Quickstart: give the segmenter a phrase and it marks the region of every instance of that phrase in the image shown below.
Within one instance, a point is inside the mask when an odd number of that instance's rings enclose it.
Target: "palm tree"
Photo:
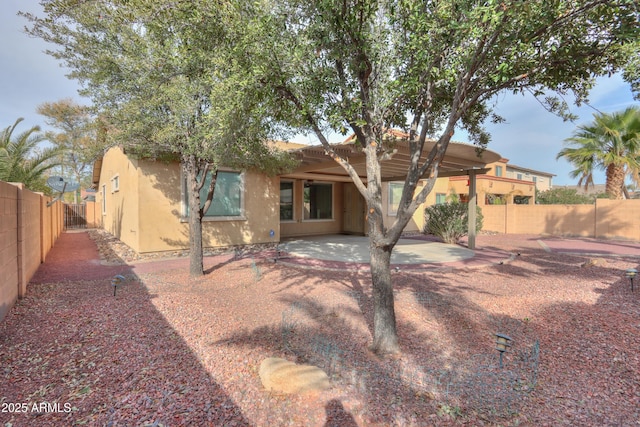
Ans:
[[[14,124],[0,132],[0,180],[10,182],[23,182],[27,188],[41,192],[44,188],[44,173],[48,170],[57,165],[56,158],[59,154],[59,150],[55,148],[47,148],[41,149],[37,146],[46,138],[40,134],[40,128],[35,126],[26,131],[14,136],[13,134],[17,126],[24,118],[18,118]]]
[[[593,123],[586,125],[580,125],[571,137],[565,140],[568,146],[564,148],[558,153],[557,158],[563,157],[577,168],[570,173],[571,178],[579,178],[578,185],[582,185],[586,188],[593,184],[593,172],[595,168],[606,170],[606,192],[612,199],[621,199],[624,191],[625,177],[630,176],[633,181],[640,184],[640,178],[638,174],[640,170],[640,109],[636,107],[629,107],[623,111],[609,114],[605,113],[595,113]]]

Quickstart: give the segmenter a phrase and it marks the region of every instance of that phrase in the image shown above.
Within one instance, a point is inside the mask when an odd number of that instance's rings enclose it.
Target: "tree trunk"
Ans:
[[[200,196],[198,178],[198,170],[195,156],[191,155],[183,157],[183,170],[187,180],[188,203],[189,211],[188,219],[189,225],[190,261],[190,269],[189,267],[190,276],[195,277],[204,275],[203,262],[202,225],[202,219],[200,215]]]
[[[393,288],[390,270],[390,259],[392,251],[392,247],[384,246],[377,246],[375,241],[371,238],[370,243],[370,254],[371,258],[370,263],[373,286],[374,318],[374,335],[371,350],[379,356],[383,356],[397,353],[400,351],[396,325]]]
[[[612,163],[607,166],[606,171],[606,192],[611,199],[623,199],[622,193],[622,189],[626,175],[625,170],[623,165],[617,165]]]

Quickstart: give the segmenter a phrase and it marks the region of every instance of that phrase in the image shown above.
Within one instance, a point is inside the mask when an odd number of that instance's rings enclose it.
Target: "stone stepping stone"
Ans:
[[[321,369],[312,365],[299,365],[285,359],[279,358],[267,358],[260,364],[259,375],[265,390],[288,394],[295,394],[325,390],[330,388],[330,382],[327,374]]]

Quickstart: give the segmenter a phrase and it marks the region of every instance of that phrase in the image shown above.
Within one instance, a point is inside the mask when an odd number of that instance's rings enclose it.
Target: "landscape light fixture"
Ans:
[[[498,350],[500,354],[499,364],[500,368],[503,368],[503,355],[511,345],[510,342],[513,340],[508,336],[500,333],[496,333],[496,350]]]
[[[118,285],[125,281],[126,280],[124,276],[120,275],[117,275],[112,278],[111,283],[114,289],[114,298],[116,295],[117,285]]]
[[[625,274],[630,280],[631,288],[632,292],[634,291],[634,287],[633,282],[634,278],[637,274],[638,272],[637,270],[633,268],[630,268],[626,270]]]

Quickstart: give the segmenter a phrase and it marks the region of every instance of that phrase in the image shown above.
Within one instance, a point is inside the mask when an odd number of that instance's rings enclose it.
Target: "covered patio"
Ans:
[[[310,235],[334,235],[340,233],[362,235],[366,234],[366,218],[364,198],[360,194],[344,169],[326,154],[323,146],[305,146],[292,151],[301,164],[291,173],[280,176],[281,182],[281,204],[283,199],[283,184],[290,195],[292,216],[281,222],[281,234],[283,241],[289,238]],[[476,176],[487,173],[490,169],[485,166],[502,158],[499,154],[489,150],[478,150],[477,146],[451,141],[438,172],[438,177],[468,176],[468,198],[470,207],[476,205]],[[381,172],[383,184],[383,201],[386,207],[391,206],[391,185],[399,186],[405,179],[410,162],[409,145],[406,134],[393,130],[392,135],[394,140],[385,160],[381,160]],[[353,166],[366,183],[365,153],[355,144],[348,140],[343,143],[334,145],[333,149]],[[317,187],[321,190],[331,191],[330,202],[326,201],[321,208],[316,208],[310,215],[308,205],[300,208],[300,200],[308,204],[310,187]],[[469,209],[469,249],[475,249],[475,209]],[[435,141],[428,141],[419,161],[424,162]],[[395,215],[389,208],[385,220],[390,223],[395,220]],[[419,220],[415,222],[413,231],[421,231]],[[331,190],[318,187],[332,184]],[[310,205],[313,209],[313,200]]]

